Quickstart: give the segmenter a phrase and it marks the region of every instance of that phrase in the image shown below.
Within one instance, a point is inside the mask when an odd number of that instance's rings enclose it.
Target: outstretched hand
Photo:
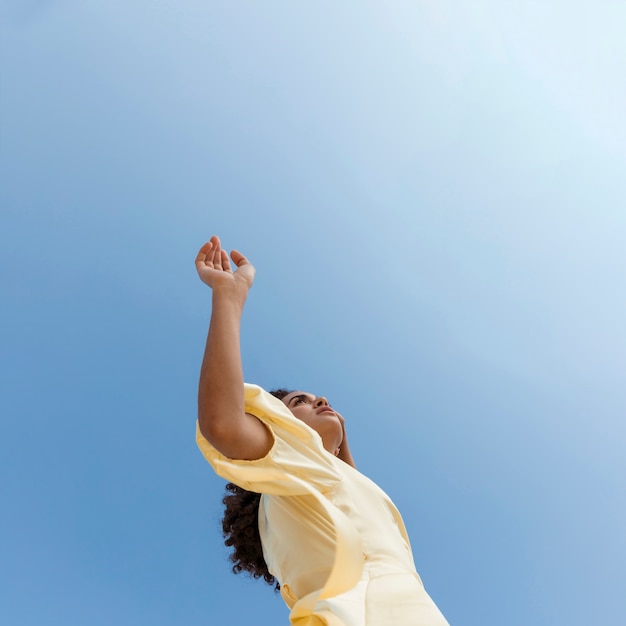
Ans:
[[[196,269],[201,280],[213,289],[227,288],[243,289],[247,292],[254,280],[255,269],[245,256],[236,250],[232,250],[230,257],[237,269],[233,271],[229,257],[226,251],[222,249],[219,237],[214,236],[201,247],[195,261]]]

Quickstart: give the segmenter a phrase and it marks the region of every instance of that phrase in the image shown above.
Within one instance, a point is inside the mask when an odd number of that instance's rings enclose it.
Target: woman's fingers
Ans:
[[[221,250],[221,263],[224,270],[227,271],[232,272],[232,271],[229,258],[227,253],[225,250]]]
[[[246,270],[247,274],[254,275],[254,268],[246,257],[237,250],[231,250],[230,258],[225,250],[221,246],[221,242],[217,236],[214,236],[201,247],[196,257],[195,263],[199,271],[203,269],[222,271],[232,273],[233,269],[232,262],[238,269],[245,266],[249,266]]]
[[[204,244],[200,249],[197,255],[195,260],[196,266],[203,264],[207,261],[207,257],[212,256],[212,250],[213,244],[209,241]]]
[[[249,264],[249,262],[247,258],[237,250],[233,249],[231,252],[231,257],[233,261],[237,266],[237,267],[241,267],[242,265]]]
[[[213,250],[213,259],[212,257],[213,268],[221,270],[222,268],[222,252],[219,240],[218,238],[216,245]]]

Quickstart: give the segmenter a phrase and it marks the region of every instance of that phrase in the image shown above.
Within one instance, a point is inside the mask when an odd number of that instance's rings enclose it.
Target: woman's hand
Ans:
[[[245,256],[236,250],[232,250],[231,258],[237,269],[233,272],[227,252],[221,248],[219,237],[214,236],[200,248],[195,261],[197,271],[200,279],[214,290],[226,289],[245,290],[245,294],[253,284],[255,273],[255,269]]]

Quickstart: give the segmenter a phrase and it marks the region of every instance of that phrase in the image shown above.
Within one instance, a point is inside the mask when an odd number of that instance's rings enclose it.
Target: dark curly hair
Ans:
[[[225,510],[222,522],[222,530],[226,546],[234,548],[229,558],[233,565],[231,570],[235,573],[246,572],[256,579],[261,578],[270,585],[274,585],[276,590],[280,590],[280,585],[276,579],[269,571],[263,555],[258,523],[258,513],[261,494],[248,491],[230,482],[226,486],[226,494],[223,499]],[[284,389],[277,389],[269,392],[280,400],[291,391]]]

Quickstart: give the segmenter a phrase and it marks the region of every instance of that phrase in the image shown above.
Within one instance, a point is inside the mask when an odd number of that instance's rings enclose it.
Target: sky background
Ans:
[[[625,396],[626,382],[626,38],[626,2],[420,1],[281,2],[0,0],[0,239],[2,460],[0,534],[0,622],[13,625],[115,626],[287,625],[288,610],[268,586],[231,574],[219,530],[223,485],[195,447],[196,384],[210,312],[210,291],[197,278],[193,262],[198,248],[214,233],[246,254],[258,270],[242,324],[245,379],[266,387],[287,386],[326,395],[345,416],[357,465],[389,493],[403,514],[425,586],[453,626],[578,626],[622,624],[626,608]]]

